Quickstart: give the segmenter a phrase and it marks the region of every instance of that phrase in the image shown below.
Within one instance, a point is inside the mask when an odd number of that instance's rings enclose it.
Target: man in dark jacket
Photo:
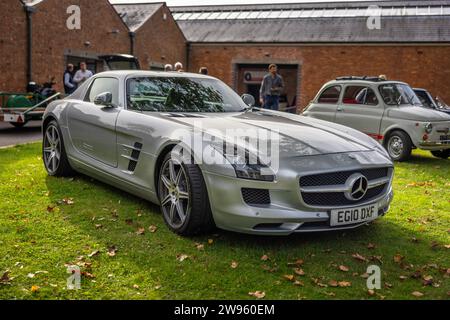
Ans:
[[[73,64],[68,64],[63,77],[64,82],[64,86],[65,94],[69,95],[73,93],[76,90],[77,86],[73,80],[74,74],[74,68]]]
[[[274,63],[269,66],[269,72],[263,79],[260,91],[260,101],[264,108],[274,110],[279,110],[279,96],[283,93],[284,87],[284,82],[282,77],[277,73],[278,69]]]

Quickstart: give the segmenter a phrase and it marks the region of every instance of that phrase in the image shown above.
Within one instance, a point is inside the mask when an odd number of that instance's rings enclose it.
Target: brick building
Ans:
[[[182,32],[175,21],[168,7],[163,3],[152,3],[148,4],[122,4],[114,5],[114,7],[127,26],[134,40],[131,53],[139,58],[142,68],[147,69],[163,69],[166,63],[173,64],[178,61],[186,64],[186,40]]]
[[[376,75],[385,74],[391,79],[403,80],[413,86],[426,88],[446,101],[450,101],[450,5],[448,1],[395,1],[320,3],[192,7],[171,7],[174,16],[188,40],[189,71],[197,71],[200,66],[208,66],[210,74],[225,81],[240,94],[248,92],[258,96],[259,82],[269,63],[278,63],[287,84],[286,98],[289,105],[296,105],[298,109],[305,107],[325,82],[343,75]],[[380,16],[381,28],[371,30],[367,26],[369,12]],[[368,11],[369,5],[376,5],[380,8]]]
[[[162,3],[154,5],[145,5],[138,9],[143,15],[142,25],[137,28],[130,28],[124,15],[120,16],[113,6],[106,0],[1,0],[0,5],[2,16],[0,27],[0,68],[2,75],[0,79],[0,91],[24,91],[29,80],[42,83],[54,78],[57,83],[56,90],[62,90],[62,76],[67,63],[77,64],[82,61],[87,61],[89,69],[95,72],[102,71],[103,67],[97,57],[102,54],[125,53],[135,52],[140,59],[143,68],[157,67],[168,61],[185,61],[186,46],[184,36],[173,19],[169,9]],[[73,24],[71,18],[75,12],[72,6],[79,8],[80,28]]]

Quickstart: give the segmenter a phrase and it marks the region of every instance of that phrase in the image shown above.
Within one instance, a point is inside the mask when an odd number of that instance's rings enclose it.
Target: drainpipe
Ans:
[[[136,36],[135,32],[129,32],[130,42],[130,54],[134,56],[135,46],[135,40]]]
[[[33,41],[32,32],[33,31],[32,24],[32,13],[34,13],[36,9],[32,7],[25,4],[24,5],[24,9],[26,14],[27,24],[27,79],[28,83],[27,84],[32,81],[33,70],[32,61],[32,39]]]
[[[185,70],[188,71],[189,71],[190,60],[190,56],[191,44],[190,42],[186,42],[186,58],[185,56],[186,61],[186,65]]]

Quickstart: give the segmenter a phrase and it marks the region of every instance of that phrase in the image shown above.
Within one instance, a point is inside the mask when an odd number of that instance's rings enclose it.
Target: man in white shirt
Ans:
[[[80,70],[78,70],[75,74],[73,81],[78,85],[78,87],[82,85],[86,80],[93,76],[93,74],[89,69],[88,71],[87,66],[85,62],[81,62],[80,65]]]

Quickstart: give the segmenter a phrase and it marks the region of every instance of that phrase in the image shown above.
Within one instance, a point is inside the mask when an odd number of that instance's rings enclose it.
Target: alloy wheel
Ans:
[[[159,186],[159,193],[161,201],[161,207],[166,221],[171,227],[176,229],[181,227],[185,222],[191,210],[189,185],[186,171],[181,163],[174,159],[168,159],[164,164],[160,173]]]
[[[51,173],[55,173],[58,169],[60,163],[61,157],[61,139],[57,127],[53,125],[49,125],[46,129],[44,137],[44,143],[43,152],[44,162],[47,170]]]

